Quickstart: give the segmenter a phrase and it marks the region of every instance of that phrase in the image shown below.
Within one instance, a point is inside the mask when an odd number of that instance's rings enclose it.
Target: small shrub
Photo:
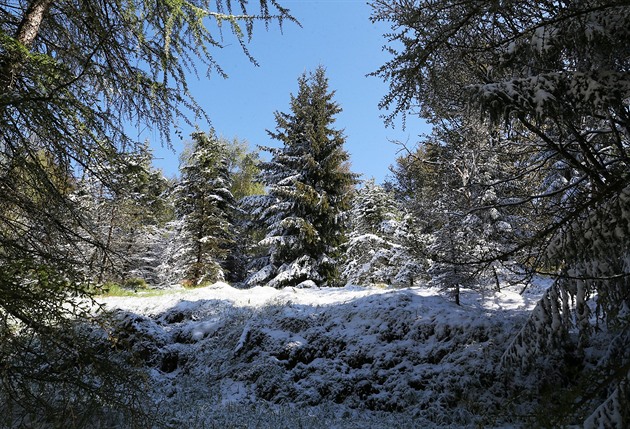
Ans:
[[[195,287],[195,283],[191,280],[187,279],[185,279],[181,281],[182,288],[183,287],[187,289],[190,289]]]
[[[205,287],[209,286],[215,282],[212,281],[208,281],[203,279],[198,282],[195,283],[195,282],[189,279],[185,279],[181,281],[181,283],[182,287],[186,289],[193,289]]]
[[[139,290],[144,290],[148,289],[148,285],[144,279],[136,277],[132,278],[130,278],[126,279],[123,285],[124,287],[128,289]]]

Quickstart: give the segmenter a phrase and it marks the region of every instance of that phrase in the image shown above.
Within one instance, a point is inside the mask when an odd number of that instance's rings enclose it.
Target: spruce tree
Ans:
[[[90,223],[78,230],[86,237],[92,236],[95,240],[79,242],[74,257],[83,261],[83,271],[91,281],[101,285],[106,282],[114,282],[121,283],[139,277],[154,284],[156,279],[152,270],[155,260],[149,264],[147,252],[150,246],[147,233],[170,220],[173,214],[172,208],[165,196],[168,186],[167,180],[160,171],[152,166],[152,154],[147,143],[139,146],[135,152],[126,154],[124,164],[105,165],[100,169],[90,173],[86,172],[81,179],[76,182],[71,197]],[[106,178],[113,186],[109,186],[100,178]]]
[[[268,131],[271,137],[282,143],[281,148],[262,148],[272,153],[272,160],[262,164],[262,178],[269,191],[267,208],[261,213],[259,218],[267,227],[267,233],[261,244],[268,249],[262,268],[248,280],[248,284],[268,284],[274,287],[296,286],[301,284],[336,285],[338,276],[337,267],[340,246],[344,241],[345,220],[343,215],[350,207],[351,196],[350,191],[356,181],[356,175],[350,172],[347,163],[349,155],[343,148],[345,138],[342,131],[333,128],[335,117],[342,109],[333,99],[334,91],[329,91],[327,78],[323,66],[311,73],[302,75],[298,81],[299,89],[297,95],[291,96],[290,113],[275,112],[276,128],[274,132]]]
[[[177,191],[176,209],[183,223],[183,237],[187,244],[181,251],[181,261],[186,267],[186,280],[195,285],[205,281],[216,281],[224,278],[223,265],[228,254],[228,247],[232,240],[232,219],[234,207],[234,199],[229,189],[230,185],[225,145],[211,132],[207,134],[199,132],[193,134],[194,145],[190,156],[185,160],[182,169],[182,179]]]

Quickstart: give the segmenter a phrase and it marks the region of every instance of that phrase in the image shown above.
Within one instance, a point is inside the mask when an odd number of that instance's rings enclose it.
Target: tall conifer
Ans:
[[[187,280],[194,284],[204,281],[215,281],[224,278],[223,265],[228,253],[228,247],[232,240],[232,219],[234,207],[234,199],[229,189],[230,184],[225,145],[212,133],[193,133],[194,147],[189,158],[185,160],[182,169],[182,179],[177,194],[176,208],[183,221],[185,240],[189,244],[182,249],[182,261],[187,267]]]
[[[274,287],[295,286],[309,280],[319,285],[333,285],[337,283],[337,258],[339,254],[339,246],[343,243],[345,226],[344,213],[350,208],[351,190],[356,181],[356,175],[350,172],[347,163],[349,155],[343,148],[345,137],[341,130],[334,129],[335,115],[342,111],[340,107],[333,99],[335,91],[329,91],[327,78],[323,67],[318,67],[313,73],[302,75],[298,80],[299,89],[297,95],[291,96],[290,113],[276,112],[276,131],[268,131],[271,137],[283,143],[281,148],[262,148],[272,153],[272,160],[262,164],[263,180],[269,190],[269,204],[259,217],[267,227],[267,234],[261,244],[268,249],[262,269],[249,278],[249,284],[269,284]]]

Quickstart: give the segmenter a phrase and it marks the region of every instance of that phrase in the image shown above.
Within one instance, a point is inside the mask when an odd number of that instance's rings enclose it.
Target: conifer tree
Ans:
[[[146,142],[138,148],[136,152],[126,154],[124,164],[107,165],[92,173],[86,173],[75,185],[72,198],[90,221],[85,230],[81,229],[82,233],[87,236],[91,233],[102,246],[88,242],[79,243],[78,250],[85,260],[83,269],[88,278],[98,284],[111,281],[121,283],[133,277],[140,277],[147,281],[155,282],[155,277],[151,267],[157,264],[155,260],[149,263],[147,252],[152,245],[147,241],[149,231],[168,221],[173,214],[171,204],[165,199],[168,183],[160,171],[152,167],[152,154]],[[102,177],[106,177],[111,186],[103,182]]]
[[[194,285],[206,281],[216,281],[224,278],[223,265],[228,253],[228,246],[232,241],[232,219],[234,207],[234,199],[229,189],[230,185],[225,146],[212,132],[208,133],[193,133],[193,145],[192,152],[182,166],[182,178],[177,191],[176,209],[183,222],[183,234],[187,245],[181,253],[182,262],[186,267],[186,280]]]
[[[396,218],[399,211],[392,193],[387,191],[375,183],[374,178],[365,183],[354,199],[352,211],[352,218],[355,231],[361,234],[376,233],[382,229],[383,222]]]
[[[252,259],[253,251],[257,244],[265,235],[264,227],[252,221],[247,205],[250,201],[256,206],[257,196],[264,196],[266,192],[264,184],[260,180],[260,170],[259,165],[261,161],[258,149],[251,150],[247,141],[234,138],[230,140],[221,139],[226,145],[228,157],[228,166],[231,182],[231,190],[237,205],[236,214],[234,220],[234,230],[238,238],[231,247],[225,266],[228,272],[227,281],[233,285],[241,284],[246,280],[248,273],[248,263]]]
[[[308,75],[304,74],[298,79],[299,89],[297,95],[291,96],[290,113],[276,112],[276,132],[269,131],[270,136],[283,144],[281,148],[262,148],[272,153],[272,160],[262,164],[262,177],[269,190],[267,208],[260,214],[260,219],[267,227],[267,234],[261,244],[268,249],[262,268],[247,280],[249,284],[269,284],[275,287],[294,286],[310,280],[308,284],[333,285],[337,283],[337,260],[340,245],[344,242],[345,219],[344,214],[350,207],[350,191],[356,180],[356,175],[350,172],[347,163],[349,157],[343,146],[345,139],[343,132],[332,127],[341,108],[333,99],[334,91],[329,91],[327,78],[323,66]]]
[[[343,279],[348,284],[366,285],[371,284],[383,284],[393,286],[412,286],[415,280],[425,268],[424,258],[416,252],[413,245],[417,245],[426,237],[418,232],[410,217],[401,209],[392,192],[374,183],[373,179],[364,184],[355,197],[350,212],[350,231],[348,235],[348,241],[345,245],[345,258],[343,270]]]

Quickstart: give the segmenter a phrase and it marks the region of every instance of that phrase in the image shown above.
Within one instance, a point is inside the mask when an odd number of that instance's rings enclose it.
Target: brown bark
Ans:
[[[38,34],[45,15],[50,8],[54,0],[33,0],[27,8],[14,36],[15,40],[29,50],[31,49]],[[10,55],[10,54],[0,59],[0,88],[1,92],[6,93],[14,86],[16,77],[20,71],[24,64],[25,58],[21,55]]]

